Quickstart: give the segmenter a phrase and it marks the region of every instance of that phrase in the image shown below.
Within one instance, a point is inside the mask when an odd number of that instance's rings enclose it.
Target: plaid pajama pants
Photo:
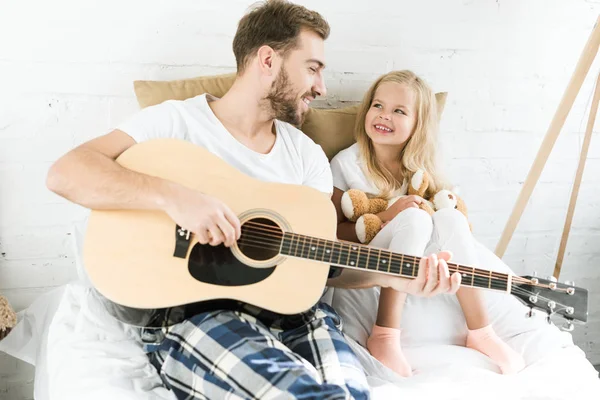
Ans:
[[[322,302],[307,312],[293,316],[280,316],[268,319],[261,318],[261,313],[269,313],[247,306],[240,310],[221,310],[202,312],[173,327],[150,357],[167,386],[173,391],[178,399],[369,399],[369,388],[362,368],[341,332],[341,319],[332,308]]]

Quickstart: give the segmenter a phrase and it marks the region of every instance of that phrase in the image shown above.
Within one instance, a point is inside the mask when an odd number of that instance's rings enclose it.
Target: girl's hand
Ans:
[[[378,214],[380,218],[384,223],[384,224],[390,221],[398,214],[408,208],[419,208],[419,205],[425,201],[422,197],[415,195],[409,195],[399,199],[390,207],[386,210]]]

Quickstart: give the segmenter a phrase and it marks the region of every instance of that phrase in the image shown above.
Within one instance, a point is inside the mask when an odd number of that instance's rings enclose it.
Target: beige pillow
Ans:
[[[209,93],[217,97],[222,97],[229,89],[235,80],[236,73],[222,75],[208,76],[188,79],[168,81],[134,81],[134,90],[140,107],[143,108],[161,103],[167,100],[183,100],[197,96],[204,93]]]
[[[235,74],[224,74],[226,75],[209,76],[189,79],[169,81],[134,81],[134,88],[139,105],[143,108],[148,106],[155,105],[167,100],[183,100],[205,93],[209,93],[217,97],[221,97],[229,90],[235,79]],[[354,141],[353,133],[358,105],[335,109],[310,109],[301,128],[303,132],[321,146],[329,159],[330,159],[341,150],[350,146]],[[446,92],[435,93],[439,114],[441,117],[447,96]]]

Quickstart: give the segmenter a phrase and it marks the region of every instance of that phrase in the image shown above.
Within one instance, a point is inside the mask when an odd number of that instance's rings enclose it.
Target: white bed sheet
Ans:
[[[143,353],[137,331],[114,320],[91,293],[81,265],[81,248],[75,240],[74,246],[81,283],[71,283],[41,296],[26,310],[19,314],[19,323],[13,332],[0,343],[1,350],[36,366],[35,385],[35,400],[105,399],[114,400],[135,400],[142,399],[173,400],[172,394],[162,386],[160,378]],[[374,400],[401,399],[405,400],[444,399],[559,399],[600,400],[600,380],[598,374],[580,349],[572,343],[571,335],[560,331],[553,326],[532,321],[528,324],[501,316],[511,312],[505,303],[491,302],[490,307],[502,308],[494,312],[504,323],[499,332],[513,347],[522,352],[528,364],[525,370],[514,376],[500,375],[496,366],[484,355],[461,346],[452,345],[455,339],[443,338],[445,345],[419,345],[419,341],[406,336],[406,343],[413,343],[415,347],[405,347],[404,351],[418,373],[410,378],[398,377],[368,354],[366,350],[350,338],[351,344],[367,373]],[[84,230],[84,221],[74,227],[74,238],[79,240]],[[439,299],[437,307],[447,307],[446,302]],[[452,329],[453,323],[447,322],[444,329]],[[436,316],[438,324],[444,316]],[[493,260],[486,260],[490,266]]]
[[[143,400],[174,400],[172,393],[163,387],[161,379],[143,351],[138,330],[122,323],[111,317],[89,287],[79,284],[68,284],[66,288],[60,305],[57,310],[48,333],[48,400],[88,399],[93,400]]]
[[[364,348],[352,341],[352,347],[366,370],[374,399],[399,399],[422,400],[426,399],[463,400],[484,398],[488,400],[495,399],[502,400],[515,399],[542,400],[567,399],[596,400],[600,399],[600,381],[596,371],[579,348],[572,344],[571,336],[558,331],[553,325],[515,337],[508,342],[518,351],[522,351],[528,363],[528,367],[516,375],[505,376],[498,373],[498,368],[483,354],[461,346],[443,345],[404,349],[406,355],[417,372],[413,377],[407,378],[398,377],[371,356]]]
[[[572,343],[571,334],[560,332],[555,326],[543,325],[538,329],[513,337],[510,344],[522,351],[529,365],[524,371],[514,376],[500,375],[496,366],[480,353],[460,346],[445,345],[410,348],[405,349],[407,356],[418,373],[412,378],[400,378],[374,359],[358,343],[350,342],[367,372],[374,399],[460,399],[483,398],[490,399],[600,399],[600,381],[597,373],[580,349]],[[49,383],[48,397],[36,397],[40,400],[99,399],[123,400],[152,399],[173,399],[171,393],[162,387],[160,378],[143,353],[136,330],[117,322],[107,314],[88,288],[79,284],[71,284],[66,286],[48,333],[47,368],[41,381]]]

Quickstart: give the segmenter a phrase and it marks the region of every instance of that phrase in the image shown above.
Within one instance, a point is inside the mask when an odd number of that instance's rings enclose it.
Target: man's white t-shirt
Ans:
[[[380,191],[366,175],[365,172],[367,169],[366,164],[360,153],[358,144],[355,143],[350,147],[339,152],[331,161],[331,168],[333,180],[333,186],[345,192],[351,189],[357,189],[366,193],[371,197],[376,197],[381,195]],[[401,188],[392,193],[392,197],[406,195],[408,185],[405,181]]]
[[[183,101],[171,100],[144,109],[116,128],[128,134],[138,143],[153,139],[164,138],[182,139],[203,147],[247,175],[263,181],[303,185],[309,186],[328,194],[332,193],[333,187],[330,167],[326,156],[321,147],[300,131],[288,123],[275,120],[276,140],[270,152],[266,154],[255,152],[241,143],[228,132],[209,106],[208,102],[214,100],[213,96],[204,94]]]

